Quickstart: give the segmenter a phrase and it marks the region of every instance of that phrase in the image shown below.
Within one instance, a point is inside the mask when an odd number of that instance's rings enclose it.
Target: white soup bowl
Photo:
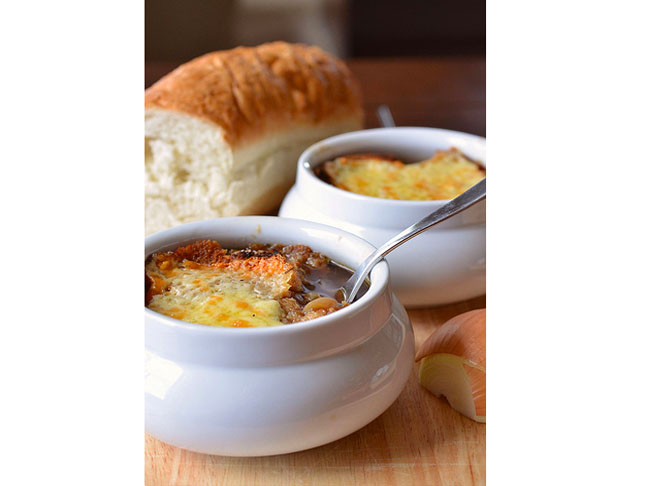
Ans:
[[[325,444],[352,433],[376,418],[392,404],[402,390],[412,369],[414,349],[413,334],[407,313],[392,294],[387,263],[381,262],[371,271],[369,291],[354,303],[329,315],[305,322],[267,328],[224,328],[188,323],[145,309],[146,368],[145,373],[145,409],[146,431],[164,442],[198,452],[231,456],[261,456],[293,452]],[[243,247],[252,242],[306,245],[345,266],[354,268],[375,249],[362,239],[340,230],[311,222],[273,217],[235,217],[189,223],[146,237],[146,256],[159,251],[170,250],[200,239],[216,239],[225,247]]]
[[[320,164],[343,155],[358,153],[388,154],[409,163],[430,158],[436,150],[455,147],[471,158],[486,166],[486,144],[484,138],[460,132],[432,128],[410,127],[398,127],[363,130],[335,136],[314,144],[301,155],[298,163],[296,183],[285,198],[278,216],[304,219],[333,226],[357,235],[378,247],[406,228],[447,203],[443,200],[423,201],[392,200],[361,195],[340,189],[319,179],[312,170]],[[485,200],[439,224],[390,253],[387,258],[395,294],[406,307],[423,307],[447,304],[479,296],[485,293],[486,250],[485,245],[486,227]]]

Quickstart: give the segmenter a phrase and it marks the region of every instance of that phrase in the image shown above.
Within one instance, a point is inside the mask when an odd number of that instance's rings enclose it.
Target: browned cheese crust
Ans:
[[[234,146],[266,133],[296,124],[308,124],[313,125],[346,117],[362,118],[362,107],[358,83],[342,61],[316,47],[280,42],[275,42],[253,47],[238,47],[232,50],[209,53],[180,66],[145,91],[145,105],[147,109],[161,109],[185,113],[216,124],[223,128],[227,142]]]
[[[323,255],[303,245],[270,245],[252,244],[247,248],[239,250],[224,250],[216,240],[201,240],[172,251],[153,254],[147,262],[145,276],[145,306],[149,306],[156,295],[175,292],[169,279],[179,272],[205,268],[227,270],[243,280],[255,279],[264,283],[264,292],[270,292],[281,308],[281,321],[286,324],[309,320],[329,314],[343,307],[347,304],[311,291],[315,286],[310,282],[310,278],[320,278],[329,272],[329,260]],[[182,320],[183,309],[177,308],[166,314]],[[249,323],[244,325],[239,320],[235,327],[248,327]],[[198,280],[193,282],[198,289],[201,284]],[[317,276],[310,275],[313,272],[318,272]]]

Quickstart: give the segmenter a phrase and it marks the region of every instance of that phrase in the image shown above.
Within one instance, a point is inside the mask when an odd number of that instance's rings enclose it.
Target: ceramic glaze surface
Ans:
[[[296,183],[282,203],[279,216],[305,219],[337,227],[361,237],[378,247],[404,229],[442,206],[447,201],[399,201],[369,197],[342,190],[324,182],[314,175],[312,168],[326,161],[345,154],[374,152],[394,155],[408,163],[429,158],[436,150],[456,147],[468,156],[486,165],[485,138],[464,133],[430,128],[400,127],[358,131],[329,138],[312,146],[303,153],[298,164]],[[441,305],[472,298],[485,293],[485,220],[485,202],[480,202],[471,208],[439,224],[408,242],[387,256],[395,293],[404,305],[414,307]]]
[[[155,437],[170,444],[203,453],[236,456],[259,456],[292,452],[318,446],[345,436],[372,421],[391,405],[405,385],[412,366],[414,349],[413,333],[406,312],[392,294],[387,264],[381,263],[372,270],[370,291],[350,306],[324,317],[302,323],[268,328],[217,328],[182,322],[145,309],[146,349],[145,383],[146,431]],[[342,231],[311,222],[269,217],[237,217],[186,224],[148,237],[146,241],[146,255],[198,239],[215,238],[226,247],[257,241],[263,243],[305,244],[347,266],[354,267],[374,249],[363,240]]]

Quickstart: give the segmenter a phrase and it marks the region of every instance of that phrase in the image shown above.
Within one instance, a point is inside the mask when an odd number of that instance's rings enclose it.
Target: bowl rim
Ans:
[[[310,331],[327,326],[331,323],[362,312],[375,302],[378,297],[383,294],[390,281],[388,265],[383,258],[371,271],[369,288],[365,294],[347,306],[333,313],[310,320],[296,323],[262,327],[236,328],[224,326],[215,326],[193,323],[173,318],[144,307],[145,317],[154,321],[164,326],[181,332],[185,331],[194,334],[206,334],[212,336],[268,335],[269,336],[291,334]],[[295,218],[287,218],[276,216],[264,216],[248,215],[207,219],[183,224],[163,230],[145,237],[145,252],[144,259],[157,250],[146,251],[146,248],[154,242],[173,232],[178,232],[182,229],[186,232],[193,228],[209,222],[225,222],[246,219],[281,221],[281,224],[304,224],[322,230],[332,232],[338,236],[342,235],[356,245],[363,245],[375,250],[375,246],[363,239],[346,231],[328,225]],[[179,244],[183,244],[192,238],[183,240],[181,235],[177,237]],[[166,248],[174,247],[172,244],[162,246]]]
[[[463,137],[478,143],[486,144],[486,138],[470,133],[432,127],[400,126],[398,127],[385,127],[366,129],[335,135],[317,142],[306,149],[300,156],[298,160],[298,172],[308,178],[308,182],[316,184],[324,190],[330,191],[333,196],[343,197],[360,202],[379,204],[387,204],[402,208],[411,207],[425,207],[436,208],[445,204],[451,199],[425,200],[403,200],[383,198],[354,193],[337,187],[324,181],[315,175],[313,166],[308,159],[319,152],[328,149],[332,145],[367,136],[371,138],[382,135],[385,131],[393,132],[416,131],[432,132],[446,135]],[[485,159],[480,163],[486,164]]]

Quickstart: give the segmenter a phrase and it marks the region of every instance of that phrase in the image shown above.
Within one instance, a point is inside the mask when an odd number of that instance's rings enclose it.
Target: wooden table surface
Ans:
[[[413,364],[411,374],[405,389],[394,404],[376,420],[350,436],[317,448],[293,454],[259,458],[231,458],[198,454],[167,445],[151,437],[146,436],[146,484],[150,486],[166,485],[189,486],[238,485],[244,486],[303,485],[451,485],[456,486],[485,484],[485,425],[476,423],[455,412],[444,401],[433,396],[418,384],[416,374],[418,366]],[[389,104],[397,125],[438,127],[485,135],[485,58],[448,57],[444,58],[390,59],[363,59],[347,61],[363,88],[368,127],[380,126],[374,110],[381,103]],[[417,348],[432,331],[454,315],[473,309],[485,307],[485,296],[464,302],[430,309],[408,310],[415,333]],[[173,63],[146,63],[145,79],[147,87],[174,67]]]

